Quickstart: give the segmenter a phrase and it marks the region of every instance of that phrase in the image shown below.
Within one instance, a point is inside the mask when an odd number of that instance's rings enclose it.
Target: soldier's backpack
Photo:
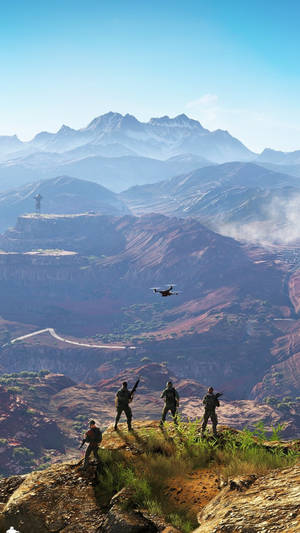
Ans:
[[[128,405],[129,402],[131,398],[131,392],[126,389],[120,389],[117,393],[117,404],[120,406]]]
[[[166,394],[165,399],[167,404],[176,404],[176,393],[174,388],[167,388],[166,390]]]
[[[101,430],[97,427],[93,428],[91,428],[86,434],[86,438],[87,442],[95,443],[100,444],[102,440],[102,434]]]
[[[220,406],[219,401],[215,394],[207,394],[204,399],[204,403],[206,408],[209,410],[213,410],[214,408]]]

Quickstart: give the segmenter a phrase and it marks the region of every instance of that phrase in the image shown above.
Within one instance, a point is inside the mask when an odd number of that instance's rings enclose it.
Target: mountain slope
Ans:
[[[241,226],[236,227],[236,224],[245,224],[262,221],[267,224],[265,228],[252,228],[252,238],[262,236],[266,239],[271,236],[279,240],[283,239],[288,235],[294,238],[295,232],[288,228],[294,217],[293,213],[299,201],[300,195],[300,179],[267,169],[252,163],[244,163],[234,162],[197,170],[154,185],[134,187],[122,193],[121,196],[134,213],[139,214],[153,212],[159,212],[173,215],[199,217],[203,223],[208,224],[215,230],[238,238],[247,237],[247,226],[242,230]],[[251,232],[249,227],[248,236],[251,241]]]

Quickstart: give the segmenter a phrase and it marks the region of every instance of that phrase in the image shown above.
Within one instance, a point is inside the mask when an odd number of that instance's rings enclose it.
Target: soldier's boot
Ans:
[[[205,436],[205,432],[207,424],[207,420],[206,422],[204,421],[201,428],[201,437],[203,438]]]
[[[121,412],[119,411],[117,411],[117,415],[116,415],[114,427],[114,431],[117,431],[118,427],[118,423],[120,419],[121,415]]]
[[[166,406],[163,408],[162,415],[160,423],[160,427],[163,427],[164,423],[165,423],[168,411],[168,409]]]
[[[218,436],[217,430],[216,426],[213,426],[213,435],[216,439]]]
[[[214,414],[211,416],[212,423],[213,435],[216,439],[218,436],[217,429],[217,425],[218,421],[216,413],[212,413]]]
[[[88,461],[84,461],[83,465],[78,469],[82,470],[87,470],[87,469],[89,465],[89,461],[87,460]]]

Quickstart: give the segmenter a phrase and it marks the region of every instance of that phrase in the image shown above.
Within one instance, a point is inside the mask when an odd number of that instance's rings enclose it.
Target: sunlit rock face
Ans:
[[[198,519],[201,526],[194,533],[210,533],[243,531],[273,532],[281,531],[285,533],[300,531],[300,467],[298,465],[285,470],[272,472],[256,480],[249,480],[249,483],[232,483],[207,505],[199,514]]]

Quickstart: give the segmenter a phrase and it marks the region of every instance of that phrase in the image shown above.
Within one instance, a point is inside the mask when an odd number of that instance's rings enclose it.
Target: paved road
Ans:
[[[44,328],[46,329],[39,330],[16,338],[11,340],[8,344],[12,344],[18,341],[21,341],[28,338],[44,333],[48,332],[51,336],[60,341],[63,342],[74,345],[79,346],[91,348],[104,349],[121,350],[129,348],[134,350],[134,346],[116,345],[94,344],[82,343],[64,338],[58,335],[53,328]]]

